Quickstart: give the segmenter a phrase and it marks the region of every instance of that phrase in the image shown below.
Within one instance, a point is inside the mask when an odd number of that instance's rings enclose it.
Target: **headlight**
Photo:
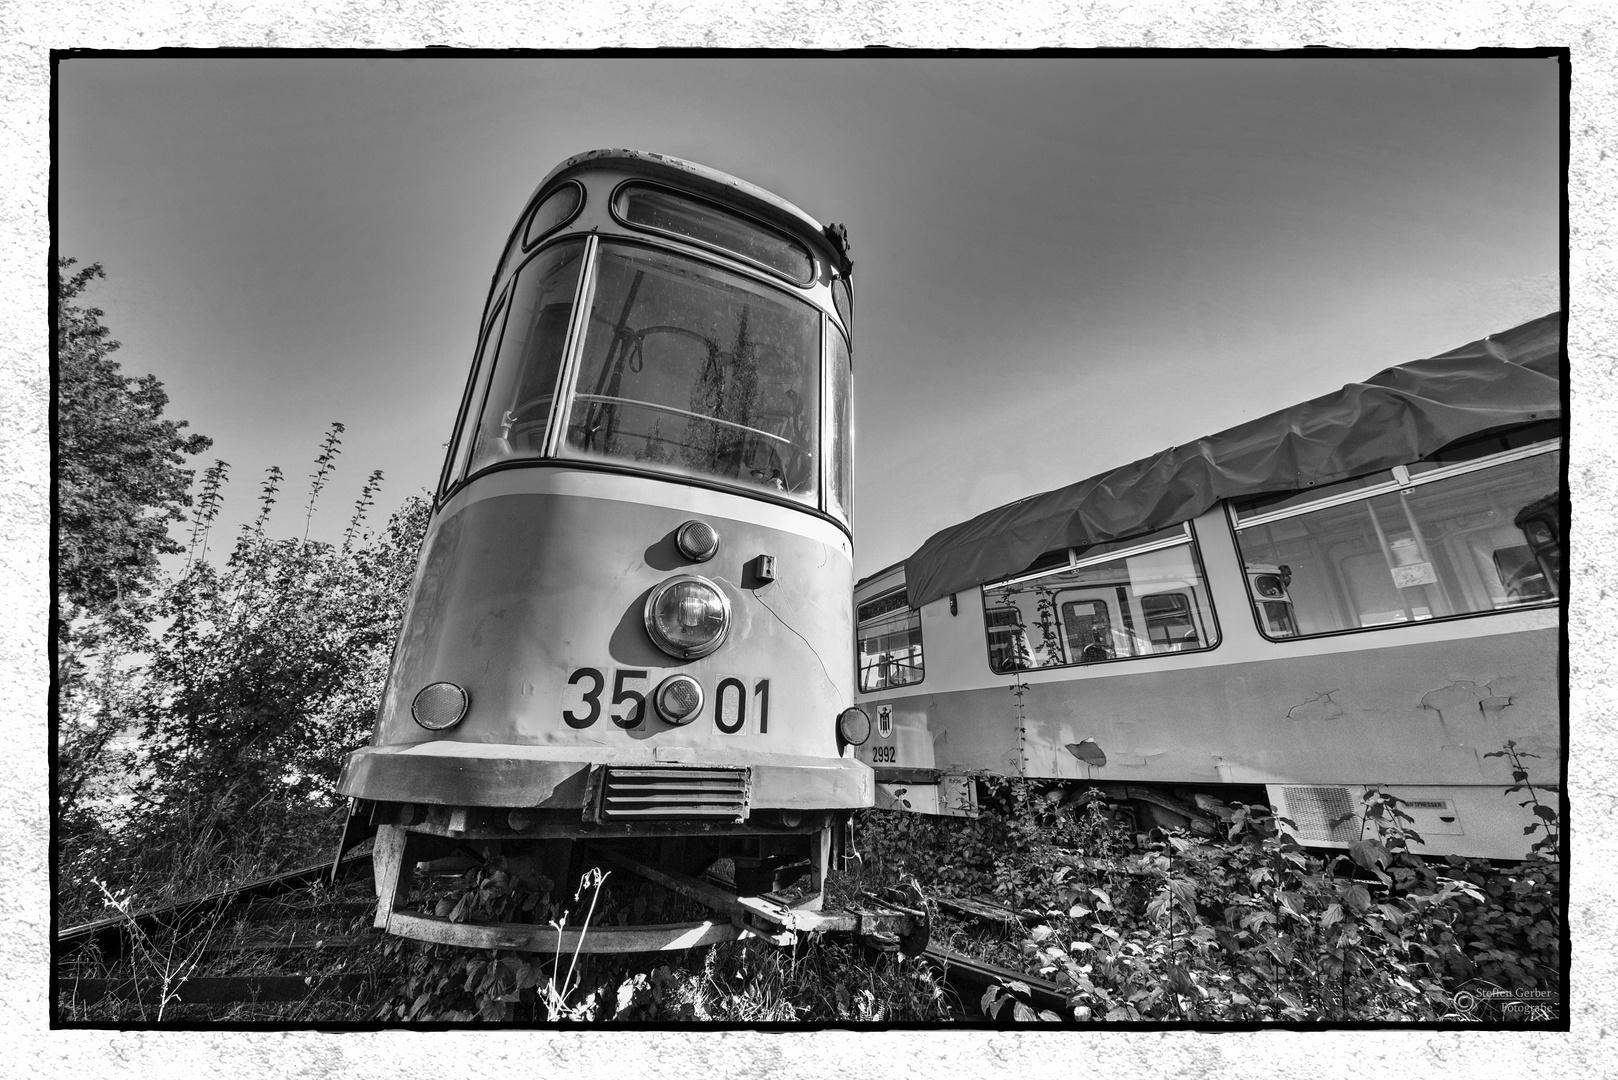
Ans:
[[[670,676],[662,681],[653,694],[653,706],[658,715],[669,724],[682,725],[691,721],[700,712],[703,702],[703,694],[700,684],[691,676],[681,673]]]
[[[676,545],[682,554],[693,561],[700,562],[709,561],[717,551],[719,544],[719,536],[712,526],[700,520],[692,520],[684,523],[676,533]]]
[[[837,719],[838,732],[843,741],[852,745],[862,745],[869,739],[871,732],[871,722],[867,714],[859,707],[850,707],[842,712]]]
[[[450,682],[437,682],[424,687],[414,698],[411,706],[412,716],[418,724],[427,729],[437,731],[452,727],[463,718],[469,705],[469,697],[464,689]]]
[[[667,581],[653,589],[646,602],[644,616],[647,632],[655,644],[666,653],[679,659],[696,659],[712,653],[723,643],[730,623],[730,603],[722,590],[706,579],[694,576],[682,576]]]

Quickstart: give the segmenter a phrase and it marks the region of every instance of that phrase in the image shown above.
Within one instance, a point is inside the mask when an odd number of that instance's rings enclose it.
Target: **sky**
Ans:
[[[331,420],[347,425],[338,470],[317,508],[312,536],[337,540],[371,469],[387,474],[372,522],[437,480],[492,272],[510,228],[537,182],[560,160],[589,148],[630,147],[677,155],[735,174],[849,229],[855,265],[856,576],[906,558],[933,532],[995,506],[1084,478],[1553,311],[1559,306],[1559,90],[1555,59],[1454,56],[1444,58],[984,57],[64,59],[57,71],[58,252],[107,269],[83,300],[104,309],[127,374],[156,373],[170,393],[170,413],[215,441],[197,469],[220,457],[233,466],[219,527],[227,535],[254,514],[257,485],[272,464],[289,474],[271,529],[300,534],[314,456]]]

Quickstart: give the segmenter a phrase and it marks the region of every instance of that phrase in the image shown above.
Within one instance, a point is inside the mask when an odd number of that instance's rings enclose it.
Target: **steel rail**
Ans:
[[[172,928],[224,906],[292,891],[332,874],[333,864],[323,863],[287,871],[172,905],[102,919],[61,930],[55,938],[59,954],[97,941],[107,953],[122,950],[132,929],[151,929],[161,925]],[[176,1002],[296,1001],[319,989],[357,990],[372,974],[362,973],[339,976],[194,977],[181,985]],[[929,944],[921,954],[951,983],[980,991],[992,985],[1024,984],[1028,989],[1027,1004],[1069,1018],[1067,993],[1062,986],[1048,980],[981,960],[941,945]],[[138,995],[130,980],[64,978],[59,988],[81,1003]],[[256,949],[316,948],[317,940],[299,944],[275,939],[223,944],[208,952],[249,951]],[[370,860],[370,852],[346,855],[337,866],[349,871]],[[344,934],[317,943],[336,945],[355,941]]]
[[[1027,1003],[1038,1009],[1054,1012],[1068,1022],[1072,1021],[1067,992],[1057,983],[983,961],[940,945],[929,944],[922,956],[941,970],[947,982],[969,986],[980,991],[992,985],[1006,986],[1014,982],[1028,986]],[[968,1001],[975,1006],[977,998]]]
[[[122,950],[132,929],[149,930],[164,926],[171,928],[219,909],[252,899],[268,897],[295,890],[333,873],[334,869],[350,870],[370,860],[370,853],[348,854],[336,867],[329,861],[272,875],[192,899],[127,915],[121,914],[70,927],[58,932],[54,941],[58,951],[78,949],[93,942],[101,946],[104,952],[115,953]]]

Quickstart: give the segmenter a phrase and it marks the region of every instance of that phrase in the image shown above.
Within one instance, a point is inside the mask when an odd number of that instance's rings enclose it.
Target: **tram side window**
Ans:
[[[857,614],[859,687],[862,693],[919,683],[923,680],[924,674],[920,613],[908,607],[905,590],[901,588],[860,605]]]
[[[1211,648],[1219,641],[1205,581],[1189,530],[1184,525],[1129,540],[1078,551],[1042,574],[984,587],[985,625],[991,669],[1000,673],[1038,668],[1078,665]]]
[[[472,450],[468,473],[505,459],[537,456],[542,451],[581,265],[583,241],[569,241],[543,251],[519,271]]]
[[[567,431],[567,447],[580,456],[620,461],[649,470],[732,480],[742,487],[778,493],[813,506],[818,502],[821,360],[821,316],[810,305],[748,278],[691,260],[624,245],[601,244],[596,285]]]
[[[1558,513],[1559,442],[1442,467],[1428,465],[1362,478],[1341,490],[1320,492],[1312,502],[1331,501],[1317,508],[1298,498],[1235,505],[1237,537],[1262,632],[1272,638],[1297,637],[1455,617],[1556,602],[1561,553]]]

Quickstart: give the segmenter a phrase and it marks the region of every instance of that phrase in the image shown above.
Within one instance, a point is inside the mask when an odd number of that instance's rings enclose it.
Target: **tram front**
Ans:
[[[513,232],[492,285],[476,352],[370,745],[351,755],[338,786],[405,864],[456,846],[537,857],[551,881],[580,868],[582,839],[689,876],[720,868],[741,891],[797,888],[804,908],[816,907],[830,853],[850,810],[872,804],[872,772],[851,753],[869,730],[852,700],[850,265],[844,236],[762,189],[701,166],[644,152],[609,150],[571,157],[542,182]],[[382,926],[396,885],[379,877]]]

